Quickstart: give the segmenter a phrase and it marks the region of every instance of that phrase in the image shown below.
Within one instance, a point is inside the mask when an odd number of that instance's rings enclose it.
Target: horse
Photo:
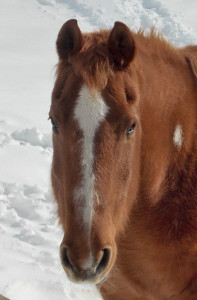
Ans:
[[[60,257],[63,268],[70,280],[76,283],[89,282],[95,284],[104,300],[197,300],[197,294],[197,68],[197,46],[187,46],[179,48],[172,45],[153,29],[147,35],[141,30],[133,32],[124,23],[116,21],[111,31],[103,29],[90,33],[82,33],[76,19],[70,19],[63,25],[57,37],[56,46],[59,59],[49,115],[53,131],[53,156],[51,172],[51,178],[54,197],[57,203],[57,211],[64,235],[60,248]]]

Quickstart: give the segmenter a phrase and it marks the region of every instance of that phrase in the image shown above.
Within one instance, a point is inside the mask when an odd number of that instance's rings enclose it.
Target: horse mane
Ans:
[[[141,28],[142,29],[139,29],[135,35],[135,37],[139,38],[145,41],[146,39],[146,44],[148,41],[148,43],[153,49],[157,50],[162,53],[167,51],[177,51],[178,48],[177,48],[168,41],[167,40],[163,35],[164,34],[160,33],[154,26],[147,32],[145,32],[145,30]]]

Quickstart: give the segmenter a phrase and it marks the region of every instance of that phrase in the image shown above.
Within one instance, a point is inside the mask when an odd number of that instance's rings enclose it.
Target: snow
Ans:
[[[153,26],[172,42],[176,45],[197,44],[197,2],[193,0],[184,1],[176,0],[102,0],[98,1],[82,0],[1,0],[0,7],[0,25],[1,29],[0,42],[0,84],[1,88],[0,101],[0,204],[0,293],[13,300],[41,300],[100,299],[98,293],[95,288],[89,285],[75,285],[69,282],[60,264],[59,255],[59,246],[61,242],[63,233],[58,224],[56,212],[56,206],[53,200],[50,184],[50,169],[52,153],[51,126],[48,116],[50,104],[50,97],[53,86],[57,56],[55,50],[55,42],[59,29],[67,19],[76,18],[82,31],[91,31],[101,27],[110,28],[116,20],[123,21],[134,30],[142,27],[148,30]]]

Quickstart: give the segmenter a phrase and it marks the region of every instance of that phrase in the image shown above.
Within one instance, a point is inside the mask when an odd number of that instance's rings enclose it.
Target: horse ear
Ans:
[[[70,54],[73,54],[77,52],[82,48],[83,44],[83,40],[82,35],[77,23],[77,20],[73,19],[69,20],[65,23],[64,24],[60,30],[56,43],[57,50],[58,54],[61,59],[67,59]]]
[[[132,60],[134,56],[135,50],[135,44],[130,29],[124,24],[120,22],[115,22],[114,26],[110,34],[108,42],[108,50],[111,57],[116,68],[122,69],[129,65],[129,64]]]

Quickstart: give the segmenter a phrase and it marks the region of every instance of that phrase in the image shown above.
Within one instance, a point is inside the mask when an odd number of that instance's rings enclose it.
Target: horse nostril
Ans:
[[[102,250],[103,252],[103,254],[99,263],[98,264],[96,269],[96,273],[99,273],[103,271],[107,266],[110,260],[111,250],[108,248],[106,248]]]
[[[67,248],[65,246],[61,246],[60,249],[60,254],[61,262],[64,268],[65,267],[69,269],[73,270],[73,266],[70,261],[67,253]]]

